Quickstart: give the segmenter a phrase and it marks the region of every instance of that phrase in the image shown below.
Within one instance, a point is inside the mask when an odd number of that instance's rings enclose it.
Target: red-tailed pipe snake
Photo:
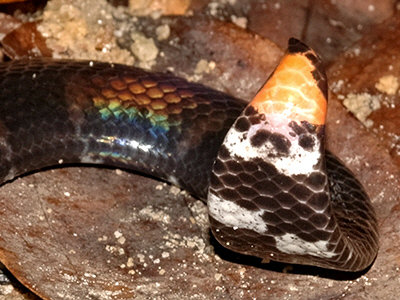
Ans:
[[[319,58],[314,51],[298,40],[290,39],[288,50],[271,76],[249,104],[228,95],[168,74],[151,73],[132,67],[102,63],[39,59],[28,61],[14,61],[0,64],[0,178],[3,183],[27,172],[56,164],[60,161],[67,163],[98,163],[133,169],[166,180],[187,190],[195,196],[207,201],[212,232],[222,245],[232,250],[264,259],[350,271],[363,270],[373,262],[378,250],[378,236],[375,215],[369,199],[359,182],[343,164],[324,148],[324,132],[327,101],[327,81]]]

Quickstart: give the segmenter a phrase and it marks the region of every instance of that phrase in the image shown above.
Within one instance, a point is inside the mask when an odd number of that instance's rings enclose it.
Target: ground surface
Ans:
[[[128,13],[142,16],[131,17],[125,10],[113,8],[102,1],[86,1],[85,5],[69,1],[56,0],[48,2],[45,13],[37,12],[29,17],[25,14],[11,20],[9,16],[2,16],[1,31],[16,23],[1,39],[5,54],[18,59],[30,53],[60,57],[89,58],[137,65],[163,71],[167,70],[249,100],[272,70],[283,53],[288,38],[294,36],[303,39],[319,52],[326,63],[330,86],[328,129],[328,147],[350,167],[365,186],[377,211],[381,236],[381,247],[377,260],[366,274],[350,274],[276,263],[261,264],[256,260],[224,251],[209,235],[206,206],[189,195],[167,184],[124,171],[90,167],[49,170],[32,174],[3,185],[0,191],[0,259],[23,284],[45,299],[219,299],[396,299],[400,291],[400,224],[399,219],[400,138],[398,81],[400,76],[400,24],[396,1],[350,1],[336,5],[328,1],[251,1],[245,4],[240,1],[181,1],[179,5],[157,6],[157,1],[135,1],[145,3]],[[14,281],[0,286],[0,298],[5,299],[31,299],[35,297]],[[176,17],[160,17],[159,8],[163,11],[187,14]],[[37,28],[45,38],[30,39],[21,37],[36,35]],[[21,51],[21,44],[29,49]],[[153,4],[157,12],[150,10]]]

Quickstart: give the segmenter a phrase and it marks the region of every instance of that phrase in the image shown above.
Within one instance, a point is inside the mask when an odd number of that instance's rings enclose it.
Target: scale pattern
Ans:
[[[235,251],[263,258],[292,263],[305,264],[350,271],[359,271],[369,266],[375,258],[378,248],[377,223],[370,202],[361,185],[343,165],[324,148],[324,135],[327,101],[327,83],[320,59],[313,50],[297,40],[290,39],[287,53],[263,87],[237,119],[228,132],[216,158],[210,184],[208,202],[211,227],[214,235],[221,244]]]
[[[206,197],[212,165],[224,135],[244,106],[244,102],[227,95],[167,74],[149,73],[137,68],[103,63],[79,62],[74,61],[35,60],[31,61],[16,61],[0,65],[0,175],[0,180],[4,182],[24,173],[60,163],[98,163],[133,169],[174,183],[203,199]]]
[[[17,61],[0,64],[0,182],[5,182],[27,172],[62,163],[89,163],[104,164],[131,169],[168,181],[185,189],[200,199],[206,200],[209,188],[210,219],[213,232],[222,245],[236,251],[278,261],[307,264],[350,271],[366,268],[376,256],[378,239],[375,216],[368,198],[360,184],[346,168],[320,145],[321,158],[311,174],[287,175],[280,173],[275,165],[257,158],[239,161],[231,155],[228,145],[222,143],[230,128],[243,133],[260,122],[260,115],[254,107],[245,109],[246,103],[239,99],[168,74],[154,73],[131,67],[102,63],[39,59],[30,61]],[[303,149],[317,148],[314,138],[323,135],[323,123],[296,122],[289,125]],[[292,144],[282,136],[271,131],[261,131],[249,141],[256,148],[268,142],[273,146],[273,153],[286,153]],[[237,226],[228,217],[241,209],[251,213],[256,221],[252,223],[238,214],[241,225]],[[326,94],[326,79],[322,73],[314,72],[319,87]],[[215,210],[233,209],[219,221],[215,216]],[[221,195],[230,199],[223,208],[214,206]],[[295,43],[295,51],[304,52],[310,51],[304,44]],[[314,120],[322,121],[322,114]]]

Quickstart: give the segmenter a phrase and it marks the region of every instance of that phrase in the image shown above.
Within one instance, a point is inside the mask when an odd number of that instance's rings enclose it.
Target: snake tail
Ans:
[[[109,165],[129,169],[165,180],[186,190],[198,198],[208,202],[211,228],[218,241],[226,247],[238,252],[283,262],[306,264],[349,271],[361,270],[371,264],[378,250],[378,234],[374,210],[362,186],[346,167],[324,148],[324,131],[327,101],[327,81],[319,58],[314,51],[295,39],[290,39],[288,51],[274,72],[249,105],[244,101],[196,83],[192,83],[168,73],[153,73],[129,66],[97,62],[47,59],[12,61],[0,64],[0,183],[5,183],[20,175],[46,167],[68,163],[88,163]]]
[[[375,216],[369,200],[361,185],[343,165],[324,148],[324,133],[327,105],[327,80],[319,56],[309,47],[297,40],[291,38],[286,54],[265,84],[236,120],[229,130],[219,151],[213,169],[208,197],[209,214],[213,233],[220,243],[231,250],[269,260],[300,264],[304,264],[349,271],[359,271],[369,266],[375,258],[378,248],[378,236]],[[328,171],[338,165],[342,178]]]

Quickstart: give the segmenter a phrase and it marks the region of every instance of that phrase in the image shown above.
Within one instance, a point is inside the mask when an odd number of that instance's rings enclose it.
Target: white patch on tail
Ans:
[[[266,115],[267,123],[263,122],[258,124],[252,125],[247,132],[239,132],[233,127],[229,130],[225,139],[224,143],[232,157],[237,156],[248,162],[256,157],[270,162],[276,167],[278,171],[288,176],[304,174],[307,175],[315,171],[314,166],[321,160],[320,145],[320,141],[314,136],[314,145],[312,150],[307,150],[299,145],[298,135],[293,136],[288,133],[292,131],[288,124],[292,121],[288,119],[282,120],[282,116]],[[276,149],[269,141],[265,143],[260,147],[252,147],[250,140],[260,129],[264,129],[274,133],[279,133],[286,137],[291,143],[288,155],[281,154],[277,155]]]
[[[328,243],[327,241],[308,242],[294,234],[287,233],[282,236],[274,236],[275,242],[276,240],[276,245],[277,249],[283,253],[289,254],[308,255],[325,258],[330,258],[337,255],[335,252],[330,251],[327,249]]]
[[[208,203],[209,215],[215,219],[219,222],[225,225],[230,227],[235,228],[247,229],[252,230],[260,234],[263,234],[267,232],[267,226],[265,222],[262,218],[263,210],[255,211],[251,211],[244,208],[234,203],[234,202],[222,199],[215,195],[209,192]]]

